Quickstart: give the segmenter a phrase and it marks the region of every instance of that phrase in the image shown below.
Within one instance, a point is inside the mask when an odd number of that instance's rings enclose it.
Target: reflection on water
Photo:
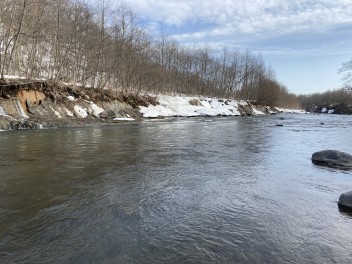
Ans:
[[[324,149],[335,149],[351,152],[352,117],[335,116],[285,115],[285,121],[276,117],[238,118],[208,118],[157,120],[111,126],[55,130],[2,132],[0,139],[0,262],[80,263],[336,263],[350,263],[352,258],[351,215],[338,211],[337,202],[339,194],[351,190],[352,172],[318,167],[310,162],[312,152]],[[283,123],[284,127],[276,127],[276,123]]]

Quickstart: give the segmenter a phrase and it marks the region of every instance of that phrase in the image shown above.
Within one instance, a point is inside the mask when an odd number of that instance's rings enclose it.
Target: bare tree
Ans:
[[[1,78],[4,78],[4,72],[10,72],[13,62],[13,57],[16,50],[18,41],[21,35],[25,34],[22,29],[23,29],[24,21],[27,10],[30,4],[30,0],[21,0],[7,1],[5,0],[1,5],[1,21],[0,25],[2,25],[2,31],[0,39],[1,55],[0,59],[1,69]]]
[[[352,86],[352,59],[348,61],[343,63],[342,64],[341,68],[338,71],[338,73],[343,74],[342,77],[343,83],[344,81],[345,88],[351,88]]]
[[[294,101],[294,97],[276,81],[275,76],[260,55],[230,47],[216,48],[192,46],[184,46],[163,33],[153,36],[144,29],[137,14],[127,5],[114,5],[108,0],[97,0],[93,2],[89,0],[1,0],[0,5],[0,74],[2,78],[7,74],[20,74],[30,78],[43,77],[66,81],[99,88],[114,87],[126,93],[155,92],[224,97],[259,101],[274,105],[284,101],[288,103]],[[348,72],[346,79],[351,80],[352,61],[343,65],[341,72]]]

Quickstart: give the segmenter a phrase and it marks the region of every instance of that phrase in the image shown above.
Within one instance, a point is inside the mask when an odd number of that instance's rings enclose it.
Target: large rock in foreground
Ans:
[[[348,169],[352,169],[352,155],[351,155],[347,153],[335,150],[326,150],[322,151],[316,152],[312,155],[312,161],[314,164],[319,165],[331,167],[335,167]]]
[[[352,211],[352,191],[341,194],[341,195],[339,199],[338,205],[340,209],[342,209]]]

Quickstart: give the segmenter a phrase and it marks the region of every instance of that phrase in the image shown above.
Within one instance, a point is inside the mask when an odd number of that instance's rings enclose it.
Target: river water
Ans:
[[[319,167],[312,164],[310,159],[313,152],[325,149],[336,149],[352,153],[352,117],[331,115],[302,115],[287,114],[278,116],[151,120],[107,126],[31,131],[0,132],[0,263],[352,263],[352,216],[338,210],[337,202],[341,193],[352,190],[352,172]]]

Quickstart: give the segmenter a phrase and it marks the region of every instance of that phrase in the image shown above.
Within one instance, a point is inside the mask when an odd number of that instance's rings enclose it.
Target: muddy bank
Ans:
[[[268,114],[273,114],[279,111],[271,107],[254,105],[250,103],[218,99],[201,99],[189,97],[154,96],[146,95],[127,94],[114,90],[85,88],[60,82],[18,79],[0,80],[0,129],[4,130],[13,129],[37,129],[49,127],[84,126],[99,123],[111,123],[123,120],[140,119],[145,117],[150,118],[157,118],[169,116],[193,116],[222,115],[226,116]]]
[[[97,123],[108,123],[113,121],[113,118],[141,118],[142,116],[139,112],[139,106],[146,106],[157,103],[156,98],[149,96],[137,96],[132,94],[126,95],[118,91],[110,90],[101,90],[90,88],[84,88],[57,82],[24,80],[0,80],[0,129],[25,129],[49,127],[74,126],[79,126]]]

